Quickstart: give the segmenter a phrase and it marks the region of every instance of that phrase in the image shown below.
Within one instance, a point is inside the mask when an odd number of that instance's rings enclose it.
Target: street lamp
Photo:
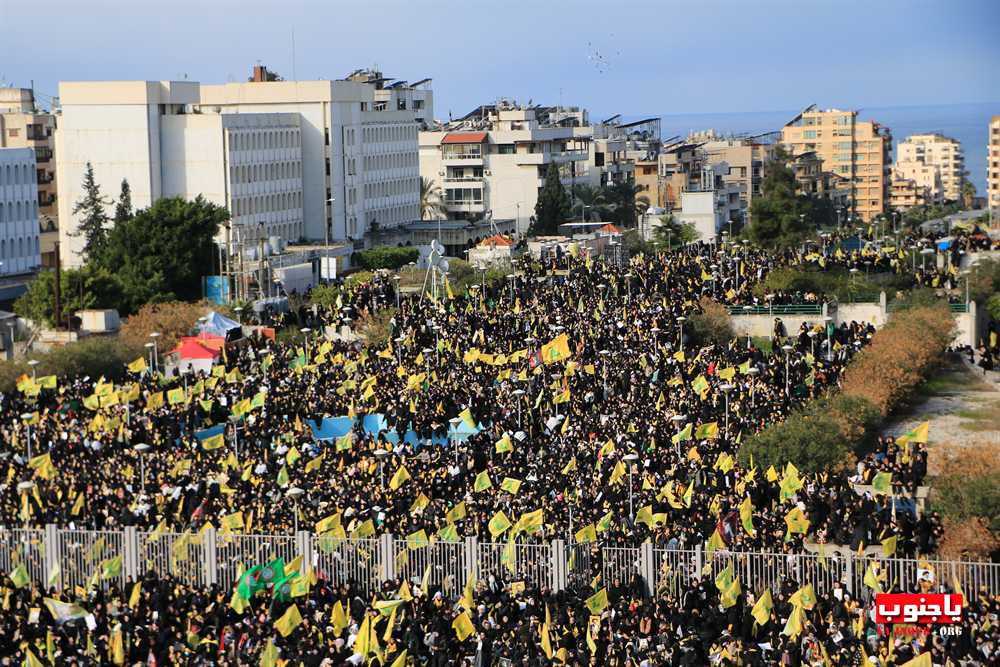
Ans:
[[[748,318],[747,323],[747,350],[751,349],[752,345],[751,336],[751,330],[750,321]],[[743,308],[744,313],[747,317],[752,313],[753,307],[749,305],[745,305]]]
[[[634,520],[633,497],[633,463],[639,458],[637,454],[633,453],[628,453],[622,459],[628,462],[629,482],[629,514]]]
[[[25,424],[27,431],[26,439],[27,449],[27,455],[28,459],[32,459],[32,453],[31,422],[34,418],[34,413],[21,413],[21,418]]]
[[[307,362],[310,358],[309,341],[309,335],[312,329],[308,327],[304,327],[300,329],[300,333],[302,333],[304,338],[304,349]]]
[[[790,398],[790,354],[793,349],[793,346],[786,344],[780,347],[786,353],[786,398]]]
[[[400,298],[399,289],[401,277],[399,274],[393,275],[393,280],[395,283],[395,287],[396,307],[398,311],[400,304]]]
[[[458,467],[458,448],[459,440],[457,430],[459,424],[462,423],[462,419],[458,417],[454,417],[449,420],[451,427],[451,431],[454,435],[453,440],[453,446],[455,458],[455,466]]]
[[[510,304],[512,308],[514,306],[515,294],[515,289],[516,275],[512,273],[506,276],[510,283]]]
[[[754,397],[755,393],[755,387],[754,380],[756,376],[760,374],[760,368],[752,367],[748,369],[746,374],[750,376],[750,386],[751,408],[755,408],[755,401]]]
[[[607,380],[607,358],[610,353],[610,350],[601,350],[597,353],[602,357],[602,367],[603,389],[604,399],[606,402],[608,397]]]
[[[158,339],[161,335],[161,333],[153,331],[155,332],[150,333],[148,337],[152,338],[153,346],[153,361],[154,371],[158,372]]]
[[[243,310],[243,306],[238,306],[233,309],[237,316],[238,322],[238,324],[242,325],[241,314]]]
[[[376,450],[374,455],[377,459],[379,464],[380,485],[383,489],[385,485],[384,479],[383,464],[384,459],[389,455],[389,451],[381,448]]]
[[[293,520],[294,532],[298,533],[298,498],[304,494],[304,490],[298,487],[293,486],[286,492],[286,496],[292,500],[293,504]]]
[[[31,370],[33,381],[36,376],[36,368],[39,363],[38,359],[31,359],[27,362]]]
[[[143,344],[148,353],[149,361],[149,368],[153,370],[153,352],[154,344],[151,342]]]
[[[521,404],[522,400],[522,396],[526,393],[523,389],[518,388],[511,393],[516,397],[518,412],[518,426],[520,427],[521,423],[522,413],[522,408]]]
[[[833,318],[828,315],[823,318],[825,324],[827,353],[827,362],[832,361],[832,326]]]
[[[137,443],[133,449],[138,452],[140,460],[141,484],[142,493],[140,495],[144,494],[145,484],[144,456],[143,455],[146,451],[150,449],[150,445],[143,443]]]
[[[683,316],[680,316],[675,319],[679,325],[679,340],[678,347],[683,351],[684,343],[683,330],[684,322],[686,322],[687,318]]]
[[[727,383],[720,386],[720,389],[724,392],[725,400],[725,425],[727,437],[729,433],[729,392],[734,389],[734,385]]]
[[[678,414],[671,417],[671,421],[675,424],[678,430],[678,434],[682,429],[681,424],[687,421],[687,415]],[[676,445],[676,453],[679,461],[681,460],[680,439],[678,438]]]
[[[810,329],[807,333],[810,339],[811,347],[811,354],[814,359],[815,357],[815,337],[818,333],[814,330]]]
[[[397,358],[397,362],[400,366],[402,365],[401,360],[402,345],[406,338],[402,334],[393,340],[396,344]]]

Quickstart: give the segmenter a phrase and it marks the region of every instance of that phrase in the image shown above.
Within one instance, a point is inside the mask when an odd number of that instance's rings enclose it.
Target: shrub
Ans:
[[[369,314],[361,318],[358,324],[357,329],[359,334],[364,337],[367,345],[372,348],[384,348],[391,335],[391,321],[397,311],[394,307],[390,307],[379,310],[374,314]]]
[[[748,466],[751,454],[758,469],[765,469],[772,464],[779,470],[789,461],[802,471],[813,473],[841,469],[849,465],[850,448],[839,430],[838,423],[832,417],[821,412],[799,410],[794,412],[783,422],[771,425],[763,431],[747,439],[740,448],[739,459],[743,465]]]
[[[347,276],[344,280],[344,287],[350,289],[356,287],[371,281],[374,275],[371,271],[358,271]]]
[[[939,361],[952,338],[953,319],[947,306],[941,302],[932,306],[920,306],[894,313],[885,327],[876,333],[870,345],[857,356],[844,372],[841,385],[843,395],[864,398],[877,408],[882,415],[886,415],[911,395],[913,391],[926,377]]]
[[[880,423],[881,416],[877,407],[863,397],[838,394],[829,399],[823,399],[814,403],[813,412],[827,412],[836,424],[841,436],[849,443],[853,443],[853,451],[859,456],[863,455],[867,446],[872,440]]]
[[[719,345],[726,345],[735,335],[731,317],[726,307],[707,297],[702,297],[699,303],[700,311],[690,316],[687,328],[695,345],[703,345],[711,343]]]
[[[354,254],[354,260],[360,268],[369,270],[384,269],[394,270],[418,259],[420,253],[416,247],[401,247],[383,246],[359,251]]]
[[[945,455],[946,459],[942,467],[945,473],[934,478],[931,499],[932,507],[944,516],[954,520],[983,519],[992,530],[1000,532],[1000,462],[995,452],[981,443],[976,443],[971,447],[967,447]],[[949,448],[942,444],[942,450],[949,453]]]
[[[91,337],[30,357],[39,361],[35,371],[38,376],[55,375],[60,377],[85,376],[96,378],[103,376],[110,380],[117,380],[125,374],[125,365],[143,353],[143,348],[131,346],[118,339],[107,337]],[[11,392],[15,390],[16,378],[23,374],[31,374],[30,367],[26,360],[0,362],[0,391]]]
[[[144,305],[138,311],[123,322],[120,333],[121,340],[127,345],[140,350],[146,342],[150,342],[149,334],[155,331],[161,334],[157,344],[160,355],[173,349],[181,336],[190,335],[196,330],[197,320],[212,310],[221,310],[218,306],[205,300],[193,303],[177,301]],[[228,310],[224,308],[223,313],[229,315]]]
[[[957,520],[945,518],[943,522],[944,534],[938,549],[938,555],[942,558],[952,560],[989,560],[1000,547],[1000,540],[995,533],[990,531],[986,521],[981,518],[973,518],[962,520]]]

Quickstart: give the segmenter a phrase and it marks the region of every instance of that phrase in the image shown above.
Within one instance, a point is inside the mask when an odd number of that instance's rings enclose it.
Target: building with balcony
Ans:
[[[897,145],[895,170],[905,178],[916,180],[919,186],[928,188],[933,201],[960,201],[965,178],[965,161],[961,144],[958,140],[939,134],[934,133],[912,135]],[[926,167],[928,171],[937,170],[936,178],[929,175],[919,177],[912,173]]]
[[[34,271],[41,265],[38,191],[36,170],[37,166],[35,149],[28,147],[16,148],[0,148],[0,276],[18,275]]]
[[[926,187],[919,186],[915,180],[902,177],[898,173],[894,173],[890,193],[890,203],[893,210],[902,211],[915,206],[926,205],[929,201],[930,195]]]
[[[987,161],[987,205],[991,212],[996,208],[1000,207],[1000,115],[994,115],[991,119],[988,130]]]
[[[554,164],[559,171],[563,185],[570,189],[575,185],[591,184],[591,175],[588,169],[593,129],[587,125],[586,112],[575,108],[522,107],[514,103],[502,102],[496,105],[482,106],[462,118],[420,133],[420,175],[440,189],[446,218],[454,220],[480,220],[490,215],[495,219],[510,219],[515,221],[516,232],[524,234],[530,225],[539,191],[543,187],[549,166]]]
[[[38,197],[41,252],[43,266],[53,266],[55,261],[55,243],[58,239],[58,215],[56,203],[57,189],[55,179],[56,173],[53,135],[57,116],[38,107],[32,89],[20,88],[0,88],[0,148],[31,148],[36,154],[36,181]]]
[[[892,198],[906,200],[903,193],[908,191],[909,187],[903,183],[912,180],[914,192],[919,195],[919,204],[933,204],[943,202],[945,198],[940,169],[939,165],[929,164],[921,160],[897,160],[893,166],[893,173],[892,188],[896,189],[898,181],[901,189],[899,194]]]
[[[724,177],[730,173],[730,165],[724,162],[701,166],[699,177],[680,192],[680,208],[673,211],[673,216],[680,224],[692,224],[698,233],[698,240],[712,242],[724,230],[728,231],[731,224],[736,224],[741,221],[745,209],[743,188],[744,184],[740,182],[727,182]]]
[[[875,121],[859,121],[857,111],[821,110],[811,104],[782,128],[781,143],[794,155],[813,152],[822,159],[823,169],[849,180],[851,189],[850,203],[851,215],[866,221],[885,213],[889,200],[891,132]]]

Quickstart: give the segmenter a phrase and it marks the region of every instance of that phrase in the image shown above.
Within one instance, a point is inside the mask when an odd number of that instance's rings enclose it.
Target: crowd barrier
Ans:
[[[198,533],[157,533],[129,527],[119,530],[72,530],[48,524],[44,529],[0,529],[0,572],[9,573],[22,563],[34,581],[65,587],[87,586],[102,569],[100,564],[121,556],[121,572],[109,579],[98,576],[100,585],[123,585],[150,570],[168,574],[191,585],[233,587],[240,569],[265,564],[281,556],[287,563],[300,555],[319,574],[335,584],[348,583],[367,596],[378,589],[381,581],[402,578],[420,582],[425,576],[449,594],[458,595],[470,576],[480,580],[494,579],[504,583],[520,582],[560,592],[574,581],[592,582],[598,574],[603,586],[643,585],[650,594],[679,596],[696,577],[713,577],[730,563],[744,590],[758,591],[778,586],[785,577],[801,584],[811,582],[819,595],[830,593],[839,581],[843,590],[859,597],[870,594],[863,578],[871,565],[881,573],[886,586],[895,585],[908,592],[916,589],[919,567],[931,565],[937,584],[961,587],[967,599],[1000,593],[1000,563],[830,554],[715,551],[710,555],[702,544],[693,549],[664,549],[650,543],[633,546],[570,544],[558,538],[547,543],[486,542],[470,536],[459,542],[436,541],[422,545],[389,535],[360,539],[338,539],[300,531],[292,535],[231,534],[208,528]]]

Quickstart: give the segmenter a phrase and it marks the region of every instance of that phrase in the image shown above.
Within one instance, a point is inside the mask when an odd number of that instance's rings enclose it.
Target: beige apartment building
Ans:
[[[965,161],[961,143],[957,140],[938,133],[912,135],[897,145],[896,156],[897,171],[905,178],[913,178],[920,186],[929,187],[930,196],[933,201],[949,200],[954,201],[960,200],[965,177]],[[922,176],[913,175],[922,168],[926,168]],[[934,183],[933,170],[937,170],[937,179],[940,183]]]
[[[989,128],[987,152],[987,204],[991,211],[995,208],[1000,207],[1000,115],[994,115],[991,120]]]
[[[58,215],[56,203],[56,175],[53,134],[56,126],[56,116],[37,107],[32,88],[0,88],[0,148],[29,148],[34,151],[36,163],[35,167],[38,201],[38,219],[41,235],[41,253],[43,266],[54,266],[54,247],[58,237]]]
[[[878,215],[884,214],[889,203],[890,163],[889,157],[892,139],[889,129],[874,121],[859,121],[857,110],[821,110],[811,104],[782,128],[781,143],[794,155],[813,151],[823,160],[823,169],[849,180],[851,189],[850,209],[852,214],[865,221],[870,221]]]

